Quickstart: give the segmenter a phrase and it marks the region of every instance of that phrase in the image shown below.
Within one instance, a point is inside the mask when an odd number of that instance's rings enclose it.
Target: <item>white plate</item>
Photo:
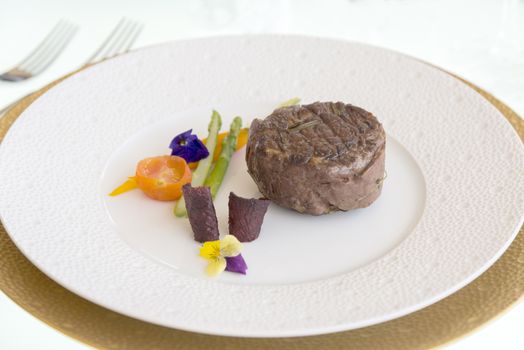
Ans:
[[[103,306],[140,319],[175,328],[221,335],[267,337],[309,335],[356,328],[396,318],[428,305],[456,291],[488,268],[507,248],[522,223],[524,179],[524,150],[513,129],[493,106],[463,83],[436,69],[400,54],[359,44],[329,40],[288,36],[250,36],[202,39],[172,43],[145,49],[99,64],[64,81],[33,103],[16,122],[0,147],[0,211],[4,225],[19,248],[46,274],[76,293]],[[168,143],[174,135],[189,128],[204,136],[212,107],[221,110],[225,129],[234,115],[241,114],[246,122],[269,113],[278,102],[299,95],[304,102],[341,100],[360,106],[374,113],[383,123],[388,134],[386,165],[388,175],[382,195],[370,208],[318,217],[302,215],[271,205],[259,240],[245,245],[244,255],[249,267],[247,276],[225,273],[213,280],[203,274],[205,261],[198,256],[199,245],[194,241],[187,221],[172,217],[172,204],[149,201],[138,190],[112,199],[106,194],[134,171],[135,162],[144,157],[168,152]],[[242,151],[235,155],[216,203],[222,234],[227,233],[227,194],[232,190],[243,196],[258,196],[256,187],[246,172]]]

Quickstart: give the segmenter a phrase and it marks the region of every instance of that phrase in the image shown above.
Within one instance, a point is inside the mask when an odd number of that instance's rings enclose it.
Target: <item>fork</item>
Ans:
[[[106,39],[87,60],[81,67],[85,67],[92,64],[115,56],[127,52],[132,46],[143,29],[143,25],[138,22],[122,18]],[[7,106],[0,110],[0,118],[14,105],[19,101],[31,94],[31,93],[26,95],[7,105]]]
[[[15,82],[22,81],[38,75],[43,72],[46,68],[54,62],[59,55],[63,52],[67,45],[77,32],[78,28],[77,26],[65,20],[60,20],[38,46],[25,58],[13,68],[0,75],[0,80]]]
[[[89,58],[82,66],[86,66],[115,56],[127,52],[135,42],[144,27],[141,23],[124,18],[122,18],[117,25],[106,39],[101,45]]]

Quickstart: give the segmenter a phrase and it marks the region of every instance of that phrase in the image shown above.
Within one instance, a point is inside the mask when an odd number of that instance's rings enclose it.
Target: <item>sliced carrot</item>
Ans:
[[[137,188],[138,188],[138,185],[135,177],[129,177],[126,181],[112,191],[109,195],[112,196],[116,196]]]
[[[239,133],[237,141],[236,150],[238,150],[245,146],[246,145],[248,140],[249,130],[248,128],[242,128]]]

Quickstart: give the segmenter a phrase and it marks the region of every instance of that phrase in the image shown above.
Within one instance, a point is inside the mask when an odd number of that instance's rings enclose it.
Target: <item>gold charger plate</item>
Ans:
[[[56,283],[35,267],[17,248],[11,240],[2,225],[0,225],[0,289],[20,306],[37,318],[67,335],[97,348],[106,349],[287,349],[315,350],[328,349],[428,349],[447,343],[472,331],[500,314],[520,299],[524,293],[524,233],[522,228],[511,246],[495,264],[474,281],[457,292],[430,306],[406,316],[383,323],[355,330],[317,336],[286,338],[242,338],[214,336],[177,330],[148,323],[122,315],[85,300]],[[23,99],[0,119],[0,142],[18,116],[35,100],[67,76]],[[524,120],[507,106],[488,93],[466,81],[473,88],[503,113],[524,142]]]

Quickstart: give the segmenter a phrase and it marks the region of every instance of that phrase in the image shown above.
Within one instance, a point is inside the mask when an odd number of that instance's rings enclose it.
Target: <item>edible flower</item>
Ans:
[[[185,159],[187,163],[196,162],[209,156],[209,152],[208,150],[202,141],[198,139],[197,135],[192,134],[192,129],[191,129],[176,136],[171,142],[169,148],[173,149],[172,150],[171,155],[178,156]]]
[[[240,253],[243,248],[243,246],[234,235],[227,235],[221,240],[209,241],[204,243],[200,250],[200,256],[208,260],[208,264],[206,268],[206,273],[210,276],[216,276],[223,272],[224,270],[237,273],[246,274],[247,266],[243,258]]]
[[[226,269],[224,270],[228,271],[242,274],[246,275],[247,265],[244,259],[240,253],[239,255],[232,257],[226,257],[226,263],[227,261]]]

